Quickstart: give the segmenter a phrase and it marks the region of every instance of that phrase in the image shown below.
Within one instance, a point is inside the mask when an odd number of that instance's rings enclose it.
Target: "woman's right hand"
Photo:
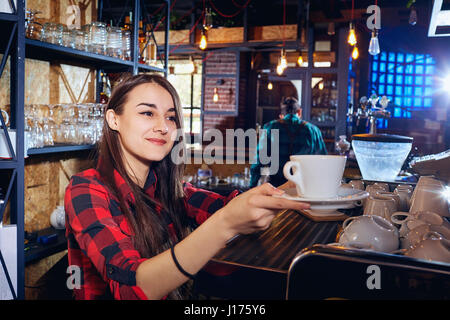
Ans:
[[[289,209],[298,210],[307,209],[311,206],[307,203],[276,197],[272,195],[282,195],[284,191],[276,188],[269,183],[266,183],[257,187],[253,188],[231,200],[228,204],[218,211],[214,216],[218,214],[222,217],[226,229],[232,237],[238,234],[247,234],[267,229],[270,225],[275,215],[284,209]]]

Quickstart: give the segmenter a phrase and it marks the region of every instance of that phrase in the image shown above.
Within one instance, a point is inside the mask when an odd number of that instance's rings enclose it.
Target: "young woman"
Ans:
[[[173,86],[163,77],[156,75],[138,75],[122,81],[114,90],[106,110],[102,137],[99,147],[99,158],[95,169],[90,169],[73,176],[66,190],[65,202],[69,265],[78,266],[81,273],[81,283],[74,288],[75,299],[140,299],[185,298],[184,284],[195,274],[235,235],[250,233],[268,228],[275,214],[284,208],[297,209],[309,208],[308,204],[272,197],[283,192],[267,183],[241,194],[235,191],[226,197],[194,187],[182,181],[184,165],[172,162],[171,149],[183,150],[183,139],[172,139],[175,131],[183,127],[182,111],[179,98]]]

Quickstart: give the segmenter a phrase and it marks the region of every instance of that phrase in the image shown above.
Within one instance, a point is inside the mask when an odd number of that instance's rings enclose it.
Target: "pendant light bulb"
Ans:
[[[352,52],[352,57],[354,60],[358,59],[359,55],[359,52],[357,46],[354,46],[354,48]]]
[[[268,90],[272,90],[273,89],[273,85],[272,82],[269,82],[267,88]]]
[[[214,101],[215,103],[218,102],[219,99],[218,90],[216,86],[214,89],[213,99],[213,103]]]
[[[279,63],[276,68],[276,72],[278,75],[282,75],[284,71],[284,69]]]
[[[201,50],[205,50],[207,47],[207,42],[206,35],[204,31],[202,31],[201,39],[200,40],[199,47]]]
[[[302,66],[303,62],[302,54],[300,53],[298,58],[297,61],[298,66]]]
[[[350,23],[350,28],[348,37],[347,42],[352,46],[356,45],[357,42],[355,30],[352,23]]]
[[[279,63],[283,69],[287,68],[287,63],[286,54],[284,49],[283,48],[281,52],[280,63]]]
[[[372,32],[372,36],[370,41],[369,48],[368,50],[369,54],[374,55],[374,56],[379,54],[380,52],[379,40],[378,39],[376,30],[374,29]]]

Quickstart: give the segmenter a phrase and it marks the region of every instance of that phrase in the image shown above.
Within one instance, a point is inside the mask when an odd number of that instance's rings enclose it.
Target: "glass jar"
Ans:
[[[62,36],[61,45],[67,47],[72,47],[73,40],[71,30],[70,30],[65,26],[63,26]]]
[[[78,50],[85,51],[86,49],[86,32],[82,30],[78,29],[72,29],[71,32],[72,36],[72,40],[71,47]]]
[[[28,10],[26,11],[25,28],[26,37],[30,39],[34,39],[38,40],[41,38],[42,24],[36,21],[37,17],[37,14],[41,13],[40,11]]]
[[[120,58],[122,55],[122,32],[121,28],[115,27],[108,27],[107,30],[107,42],[106,46],[107,50],[107,54],[112,57]]]
[[[50,22],[46,22],[43,26],[41,34],[41,40],[44,41],[54,44],[61,45],[62,43],[63,25],[58,23]]]
[[[89,29],[90,33],[89,38],[90,41],[89,46],[89,51],[94,53],[101,54],[105,54],[106,52],[106,48],[107,34],[106,23],[96,21],[91,23]]]
[[[125,60],[130,61],[131,59],[131,32],[128,30],[122,30],[122,59]]]
[[[90,24],[87,24],[81,27],[81,30],[84,34],[84,45],[85,51],[90,51]]]

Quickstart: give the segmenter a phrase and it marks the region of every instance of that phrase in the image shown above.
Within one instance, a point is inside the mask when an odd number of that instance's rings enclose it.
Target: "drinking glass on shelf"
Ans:
[[[84,34],[84,45],[85,51],[90,51],[90,24],[86,24],[81,27],[81,30]]]
[[[40,148],[44,147],[44,136],[42,127],[43,113],[44,111],[39,104],[36,104],[32,105],[32,122],[31,139],[33,142],[33,147],[36,148]]]
[[[26,37],[30,39],[34,39],[38,40],[41,38],[42,24],[36,21],[37,15],[38,14],[42,12],[38,11],[32,10],[27,10],[26,12],[25,25],[25,29]]]
[[[130,61],[131,59],[131,32],[128,30],[122,30],[122,59],[125,60]]]
[[[106,105],[105,104],[97,103],[94,107],[94,111],[93,126],[95,134],[93,141],[93,143],[99,142],[102,136],[103,120],[103,116]]]
[[[88,105],[84,104],[77,104],[78,112],[77,130],[78,136],[78,143],[81,144],[89,144],[89,124],[88,120],[89,109]]]
[[[86,49],[86,33],[84,30],[78,29],[72,29],[71,32],[72,36],[72,40],[71,47],[78,50],[85,51]]]
[[[37,106],[39,111],[38,113],[39,117],[38,118],[38,123],[42,130],[42,140],[43,146],[50,146],[54,144],[52,135],[50,129],[49,123],[51,115],[49,105],[45,104],[41,104]]]
[[[58,23],[50,22],[46,22],[43,26],[41,34],[41,40],[44,41],[55,44],[60,45],[62,44],[62,39],[63,25]]]
[[[25,127],[25,142],[26,140],[25,150],[27,150],[31,148],[34,148],[34,140],[32,139],[33,119],[32,117],[33,107],[32,105],[24,105]]]
[[[72,129],[71,120],[73,116],[71,113],[71,106],[68,104],[64,104],[63,103],[62,108],[63,117],[61,125],[61,142],[66,144],[71,143],[72,139]]]
[[[115,27],[108,27],[107,30],[107,46],[106,44],[107,50],[106,48],[107,52],[108,55],[113,57],[120,58],[122,54],[122,32],[121,28]]]
[[[101,54],[105,54],[106,52],[106,45],[107,35],[106,24],[102,22],[95,21],[90,24],[90,37],[89,35],[90,43],[90,51],[94,53]]]
[[[71,30],[70,30],[65,26],[63,26],[63,28],[61,44],[66,47],[72,47],[73,39]]]

